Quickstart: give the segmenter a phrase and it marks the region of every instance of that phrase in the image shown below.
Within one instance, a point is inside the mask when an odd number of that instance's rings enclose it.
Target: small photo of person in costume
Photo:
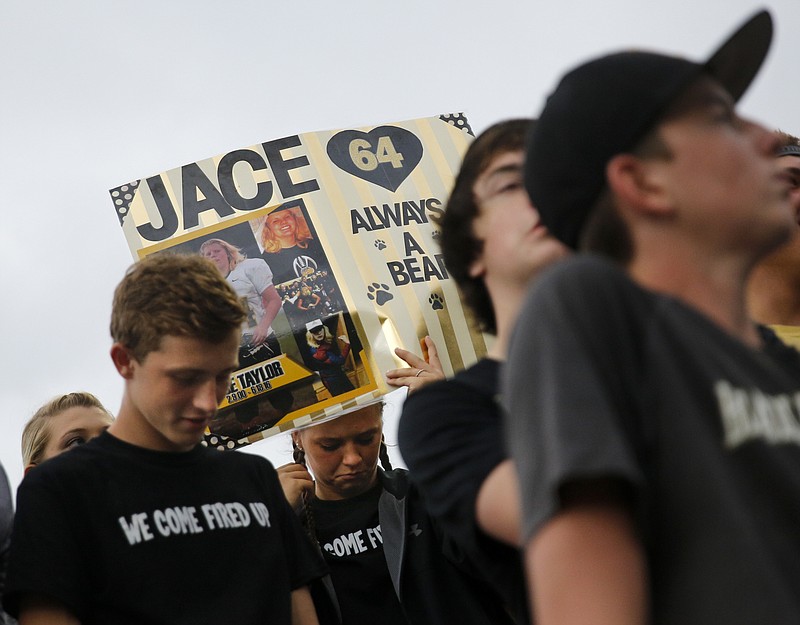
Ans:
[[[309,364],[319,373],[322,383],[333,397],[355,389],[343,368],[350,351],[350,342],[346,334],[335,338],[326,325],[320,319],[306,323],[306,339],[310,355]]]

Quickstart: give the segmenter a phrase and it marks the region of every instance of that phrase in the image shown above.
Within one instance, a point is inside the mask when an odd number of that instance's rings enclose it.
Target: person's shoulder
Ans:
[[[609,259],[589,253],[580,253],[555,264],[544,271],[529,290],[518,325],[528,322],[526,318],[532,314],[538,315],[544,310],[548,310],[557,317],[562,317],[567,310],[573,310],[577,314],[583,312],[592,315],[608,310],[627,307],[631,301],[650,298],[650,294],[637,285],[627,274],[624,268]]]
[[[499,381],[499,374],[500,362],[487,358],[482,358],[471,366],[457,372],[454,376],[427,384],[406,397],[403,404],[403,414],[420,411],[431,412],[423,409],[437,410],[443,402],[449,403],[465,397],[465,391],[467,395],[480,394],[494,394]]]
[[[203,458],[204,462],[216,465],[219,470],[224,470],[230,472],[240,472],[244,474],[276,475],[276,470],[270,461],[262,456],[256,454],[243,452],[236,450],[222,450],[212,447],[208,447],[203,449]]]
[[[485,358],[447,380],[436,382],[421,388],[406,399],[398,426],[398,439],[406,461],[412,469],[417,470],[417,462],[447,450],[456,436],[461,447],[469,443],[481,445],[490,439],[498,425],[501,414],[497,400],[500,387],[500,372],[502,365],[499,361]]]
[[[467,398],[476,394],[493,397],[497,393],[501,364],[498,360],[487,358],[482,358],[472,365],[456,373],[453,377],[426,385],[407,397],[404,403],[404,408],[408,406],[425,405],[442,401],[451,401],[460,398]]]
[[[395,468],[390,471],[385,471],[379,468],[379,479],[383,489],[394,497],[398,499],[405,497],[411,487],[411,483],[408,470],[401,468]]]
[[[479,360],[473,365],[462,370],[455,374],[452,380],[457,390],[462,384],[478,391],[482,394],[494,396],[497,392],[502,364],[500,361],[487,357]]]
[[[451,378],[430,383],[410,394],[404,400],[401,412],[400,427],[412,421],[427,422],[438,415],[439,410],[443,403],[448,403],[459,396],[458,389],[460,385]]]
[[[238,263],[238,264],[234,270],[237,268],[241,271],[247,274],[255,272],[269,272],[270,270],[268,263],[261,257],[255,258],[246,258]]]
[[[235,466],[239,465],[244,466],[263,466],[272,467],[271,463],[265,458],[256,454],[248,453],[237,450],[223,449],[212,446],[202,446],[202,452],[205,460],[209,462],[215,462]]]
[[[54,488],[60,490],[67,489],[69,484],[88,484],[88,480],[93,480],[99,471],[97,460],[103,453],[97,449],[97,444],[90,440],[88,443],[62,453],[39,464],[27,472],[22,481],[19,492],[22,493],[31,489],[47,489]]]
[[[578,253],[554,264],[543,271],[540,277],[536,280],[534,290],[556,289],[567,287],[578,287],[590,289],[597,286],[598,281],[625,284],[631,283],[630,279],[621,266],[607,258],[598,255],[587,253]]]
[[[108,457],[114,458],[116,454],[115,443],[118,441],[107,432],[103,432],[102,434],[90,440],[83,444],[70,449],[42,463],[41,467],[48,466],[55,467],[50,470],[57,470],[63,467],[83,467],[86,463],[99,458]]]

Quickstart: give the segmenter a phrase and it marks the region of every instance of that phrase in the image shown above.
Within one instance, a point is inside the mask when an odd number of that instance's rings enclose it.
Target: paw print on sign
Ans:
[[[394,296],[388,291],[389,287],[387,284],[373,283],[368,288],[368,298],[375,301],[380,306],[393,299]]]
[[[432,238],[433,240],[437,240],[439,239],[441,235],[440,231],[436,230],[435,229],[432,233]]]
[[[432,310],[440,310],[444,309],[444,305],[441,296],[435,293],[429,297],[429,302],[431,305]]]
[[[380,239],[376,239],[374,242],[374,246],[379,250],[383,250],[387,247],[386,242]]]

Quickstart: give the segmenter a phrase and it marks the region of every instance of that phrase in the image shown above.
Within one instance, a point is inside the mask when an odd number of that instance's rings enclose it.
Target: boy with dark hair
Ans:
[[[556,266],[537,281],[524,306],[512,343],[503,387],[509,412],[507,438],[519,474],[528,585],[536,624],[735,624],[800,623],[800,355],[750,320],[745,308],[745,280],[756,263],[788,239],[793,227],[788,186],[774,157],[779,143],[772,132],[737,115],[733,107],[759,69],[771,41],[772,19],[761,11],[732,36],[706,64],[647,52],[622,52],[590,61],[565,75],[548,100],[527,148],[526,186],[549,231],[571,247],[580,247],[605,191],[614,237],[625,234],[630,248],[626,261],[582,253]]]
[[[455,375],[453,379],[429,384],[411,394],[405,402],[397,436],[411,476],[425,496],[427,505],[465,554],[465,562],[474,568],[496,592],[518,623],[525,622],[526,603],[518,550],[496,540],[514,543],[518,538],[516,482],[503,445],[500,408],[496,400],[501,364],[504,360],[511,331],[529,283],[547,266],[566,255],[567,249],[546,232],[523,187],[523,144],[534,122],[528,119],[515,119],[492,125],[469,146],[441,220],[441,245],[446,265],[484,329],[497,335],[487,357]],[[411,383],[428,382],[436,371],[432,363],[416,362],[422,374]],[[397,377],[390,371],[390,382]]]
[[[491,296],[482,276],[473,270],[474,263],[481,257],[485,243],[475,232],[475,222],[480,216],[480,200],[476,195],[474,186],[479,177],[490,169],[493,177],[503,176],[506,181],[510,178],[516,180],[521,186],[521,163],[515,168],[504,164],[496,174],[491,161],[504,154],[522,154],[525,138],[533,123],[531,119],[515,119],[497,123],[485,130],[470,146],[465,155],[446,206],[446,212],[435,219],[441,229],[440,244],[450,274],[457,283],[466,303],[475,315],[483,331],[493,334],[497,332],[495,315]]]
[[[286,503],[273,467],[260,457],[208,449],[199,442],[229,387],[231,373],[236,369],[241,325],[246,313],[235,292],[209,261],[196,256],[162,255],[147,258],[131,268],[115,291],[111,325],[113,362],[126,384],[119,415],[107,432],[67,454],[63,454],[31,470],[19,489],[5,604],[24,624],[120,623],[318,623],[306,584],[326,571]]]

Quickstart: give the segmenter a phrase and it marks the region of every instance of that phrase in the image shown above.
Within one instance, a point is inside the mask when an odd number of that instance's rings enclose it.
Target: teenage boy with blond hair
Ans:
[[[5,603],[22,624],[260,623],[314,624],[318,623],[306,584],[325,573],[325,566],[312,548],[284,498],[274,468],[262,458],[231,452],[220,452],[200,445],[203,434],[229,387],[231,374],[236,368],[241,326],[246,313],[235,292],[210,262],[197,256],[163,255],[148,258],[133,266],[115,291],[111,324],[111,357],[125,384],[121,409],[106,433],[67,454],[62,454],[31,471],[20,485]]]

